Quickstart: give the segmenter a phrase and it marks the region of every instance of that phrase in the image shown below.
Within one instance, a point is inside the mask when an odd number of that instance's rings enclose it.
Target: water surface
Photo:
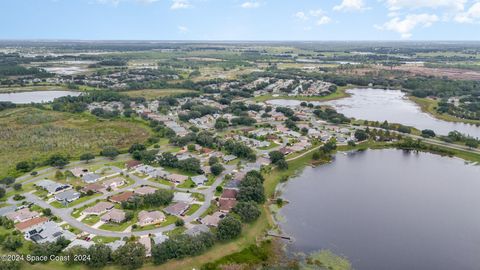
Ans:
[[[290,203],[280,210],[285,219],[281,226],[285,232],[296,239],[290,248],[295,251],[311,252],[321,249],[329,249],[336,253],[348,257],[356,270],[400,270],[411,269],[434,270],[480,270],[480,166],[468,165],[462,160],[424,153],[416,154],[391,149],[389,150],[372,150],[352,155],[337,154],[335,162],[314,168],[306,168],[298,177],[287,182],[283,195]]]
[[[33,91],[29,92],[5,93],[0,93],[0,101],[8,101],[17,104],[40,103],[50,102],[57,98],[65,96],[78,96],[82,93],[71,91]]]
[[[342,113],[348,117],[353,117],[357,119],[382,122],[386,120],[392,123],[398,123],[415,127],[419,129],[431,129],[440,134],[445,135],[449,132],[455,130],[471,136],[480,138],[480,128],[474,125],[444,121],[436,118],[427,113],[422,112],[420,107],[406,97],[404,93],[399,90],[365,89],[351,89],[346,91],[352,95],[346,98],[324,102],[311,102],[316,104],[333,106],[338,112]],[[272,100],[268,103],[279,105],[290,106],[299,106],[302,101],[292,100]]]

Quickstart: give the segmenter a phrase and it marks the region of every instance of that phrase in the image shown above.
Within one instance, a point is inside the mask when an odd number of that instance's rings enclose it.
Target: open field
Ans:
[[[56,153],[61,153],[74,158],[86,152],[98,153],[102,147],[112,145],[122,149],[129,147],[133,142],[142,142],[150,136],[150,131],[144,126],[133,121],[113,120],[100,120],[92,116],[65,113],[42,110],[34,108],[20,108],[0,112],[0,155],[0,177],[9,173],[19,161],[29,160],[41,162],[50,155]]]
[[[170,96],[177,94],[188,93],[195,92],[195,91],[188,89],[179,89],[169,88],[167,89],[150,89],[134,90],[125,92],[128,96],[133,97],[143,97],[148,100],[152,100],[163,97]]]

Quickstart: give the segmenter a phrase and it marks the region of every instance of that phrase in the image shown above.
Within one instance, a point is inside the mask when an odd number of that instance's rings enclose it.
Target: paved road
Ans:
[[[164,189],[172,189],[176,191],[187,192],[187,191],[204,194],[205,200],[198,210],[193,214],[184,218],[185,222],[188,223],[198,219],[210,206],[213,199],[216,188],[218,186],[222,183],[226,175],[232,172],[235,168],[235,166],[227,165],[225,170],[215,181],[211,186],[206,189],[190,189],[178,188],[150,181],[131,174],[126,174],[135,181],[132,185],[113,191],[98,196],[68,208],[55,208],[34,194],[30,193],[25,194],[25,200],[43,208],[48,208],[52,210],[53,215],[57,216],[72,226],[77,228],[84,232],[95,235],[111,237],[122,237],[134,235],[139,236],[170,231],[176,228],[174,224],[150,230],[131,232],[118,232],[102,230],[100,229],[91,227],[78,220],[71,215],[74,208],[80,208],[99,200],[105,199],[111,195],[133,189],[144,185],[148,185]],[[108,167],[115,172],[123,172],[122,170],[113,166]],[[12,198],[9,198],[9,203],[15,204]]]

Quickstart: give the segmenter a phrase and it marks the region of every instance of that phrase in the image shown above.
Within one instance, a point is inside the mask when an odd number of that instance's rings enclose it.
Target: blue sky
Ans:
[[[480,40],[480,0],[0,0],[0,39],[64,39],[109,40],[114,39],[133,40]]]

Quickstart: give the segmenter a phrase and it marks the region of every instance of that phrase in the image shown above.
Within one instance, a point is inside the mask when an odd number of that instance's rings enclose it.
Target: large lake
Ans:
[[[437,119],[430,115],[421,111],[420,107],[406,97],[404,93],[399,90],[365,89],[351,89],[346,91],[352,95],[346,98],[325,102],[311,102],[315,104],[328,105],[333,106],[338,112],[342,113],[348,117],[353,117],[358,119],[382,122],[386,120],[392,123],[398,123],[415,127],[419,129],[431,129],[435,131],[439,134],[445,135],[449,132],[455,130],[465,134],[480,138],[480,127],[468,124],[449,122]],[[280,100],[267,101],[271,104],[290,106],[299,106],[302,101],[292,100]]]
[[[65,96],[78,96],[82,93],[71,91],[33,91],[29,92],[5,93],[0,93],[0,101],[8,101],[17,104],[39,103],[50,102],[57,98]]]
[[[400,270],[411,269],[434,270],[480,270],[480,166],[466,164],[463,160],[422,153],[417,154],[404,152],[400,150],[370,150],[349,155],[338,154],[332,163],[313,168],[307,168],[297,177],[288,181],[283,188],[283,197],[291,202],[281,209],[280,214],[285,218],[280,227],[295,239],[290,248],[294,251],[310,252],[328,248],[337,254],[346,256],[356,270]]]

